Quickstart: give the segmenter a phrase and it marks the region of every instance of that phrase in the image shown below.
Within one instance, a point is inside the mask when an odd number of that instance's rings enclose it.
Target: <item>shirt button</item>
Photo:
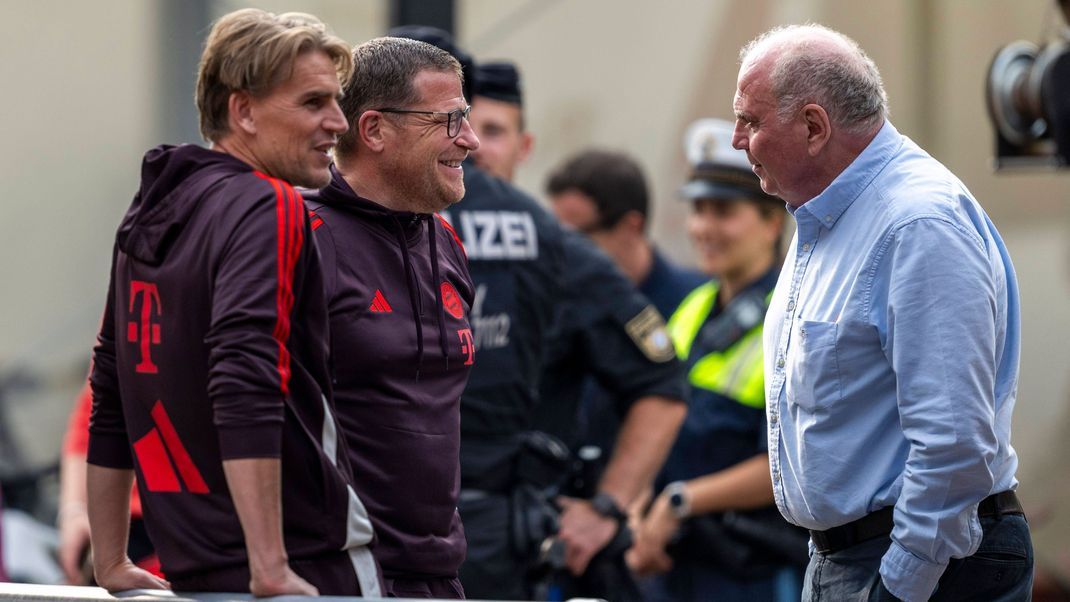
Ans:
[[[802,249],[804,252],[809,251],[811,245],[809,244],[811,243],[805,243],[802,247]]]
[[[785,365],[785,361],[783,357],[779,357],[777,360],[776,364],[778,368],[783,368]]]
[[[832,216],[830,215],[826,215],[824,219],[825,222],[827,223],[831,223],[832,219]]]
[[[792,300],[789,300],[789,302],[787,306],[787,311],[790,312],[794,310],[795,306],[795,302],[792,298]]]
[[[774,481],[779,482],[781,478],[780,471],[778,470],[774,470],[773,473],[773,477]]]
[[[771,424],[775,425],[777,423],[778,419],[777,414],[773,413],[775,414],[771,414],[769,419]]]

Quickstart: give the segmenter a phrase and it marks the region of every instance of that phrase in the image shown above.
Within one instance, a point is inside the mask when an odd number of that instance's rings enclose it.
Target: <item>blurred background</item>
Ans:
[[[1070,580],[1070,408],[1070,170],[1038,169],[993,173],[993,131],[985,110],[985,83],[990,61],[1000,47],[1019,38],[1041,43],[1064,25],[1051,0],[899,0],[885,3],[844,0],[453,0],[98,0],[94,2],[0,0],[0,81],[5,91],[0,121],[0,351],[0,478],[9,480],[54,466],[67,414],[82,383],[104,299],[114,231],[137,186],[141,154],[158,143],[200,142],[192,96],[197,59],[211,20],[234,9],[253,6],[276,12],[296,10],[315,14],[355,45],[402,23],[424,23],[452,29],[459,43],[479,60],[510,59],[522,69],[528,127],[537,136],[533,155],[518,173],[519,186],[540,197],[547,172],[570,154],[593,145],[633,154],[645,168],[654,198],[654,238],[673,258],[691,263],[683,223],[686,207],[674,194],[687,175],[681,138],[690,121],[706,116],[730,118],[739,46],[774,24],[820,21],[855,38],[880,66],[891,101],[893,123],[958,175],[985,206],[1005,238],[1017,268],[1022,295],[1024,346],[1013,442],[1021,457],[1021,493],[1033,526],[1039,564]]]

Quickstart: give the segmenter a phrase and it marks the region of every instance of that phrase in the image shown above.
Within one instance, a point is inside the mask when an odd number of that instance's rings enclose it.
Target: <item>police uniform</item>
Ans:
[[[612,393],[598,384],[597,380],[589,377],[584,382],[581,396],[578,423],[580,445],[598,447],[608,456],[613,448],[618,434],[621,417],[619,413],[618,401]],[[706,281],[707,277],[696,271],[678,266],[666,259],[657,248],[653,248],[651,269],[638,287],[638,291],[649,300],[662,316],[671,316],[684,298],[694,289]],[[554,391],[545,391],[551,399],[555,396]]]
[[[662,314],[632,285],[611,260],[580,234],[568,232],[565,239],[566,254],[569,258],[563,283],[566,302],[560,326],[550,348],[541,393],[542,405],[536,421],[537,428],[554,434],[574,447],[578,436],[577,411],[589,378],[613,400],[617,419],[623,418],[634,402],[642,397],[655,396],[684,400],[687,395],[681,367],[675,360],[672,344],[665,329]],[[598,425],[590,425],[589,431],[598,429]]]
[[[655,247],[652,251],[652,263],[650,271],[638,286],[638,290],[648,299],[663,316],[671,316],[685,297],[692,291],[706,281],[707,277],[695,270],[681,267],[670,261]]]
[[[468,543],[468,555],[459,572],[468,596],[475,598],[528,598],[523,578],[528,560],[511,546],[510,491],[514,483],[514,466],[525,433],[531,429],[547,335],[554,326],[558,309],[560,272],[564,263],[561,230],[551,216],[521,191],[483,172],[467,161],[464,166],[465,198],[442,215],[463,241],[475,290],[470,316],[478,359],[461,400],[461,492],[459,507]]]
[[[533,558],[515,531],[518,456],[531,444],[530,434],[537,429],[569,435],[574,428],[576,404],[537,406],[545,357],[556,358],[552,365],[566,367],[569,375],[592,371],[608,379],[620,378],[614,388],[630,401],[652,394],[683,400],[685,393],[680,369],[660,316],[634,289],[611,261],[580,235],[566,231],[528,195],[466,162],[465,166],[466,197],[450,211],[442,213],[463,240],[469,259],[469,270],[477,289],[470,317],[479,357],[461,403],[461,497],[459,506],[469,545],[468,557],[460,572],[467,594],[474,598],[530,598],[524,576]]]
[[[768,296],[772,291],[779,273],[777,265],[733,299],[732,315],[725,315],[725,308],[717,301],[718,283],[712,280],[691,292],[669,320],[669,329],[679,357],[687,365],[692,404],[659,480],[664,483],[694,478],[727,468],[766,450],[762,352],[762,328]],[[718,318],[734,321],[730,327],[724,327]]]
[[[672,315],[668,325],[678,356],[686,365],[691,397],[689,411],[655,486],[660,490],[670,483],[689,480],[724,470],[767,452],[763,359],[763,321],[780,270],[776,262],[765,273],[739,290],[726,305],[719,297],[719,283],[714,279],[692,290]],[[715,595],[719,600],[773,600],[799,593],[789,563],[806,561],[805,535],[785,522],[771,503],[767,508],[752,511],[696,516],[683,520],[675,542],[669,547],[674,561],[672,570],[645,583],[645,593],[650,600],[705,600]],[[730,148],[731,127],[726,122],[701,120],[684,137],[695,170],[680,194],[686,200],[747,198],[757,202],[776,202],[762,193],[742,154]]]

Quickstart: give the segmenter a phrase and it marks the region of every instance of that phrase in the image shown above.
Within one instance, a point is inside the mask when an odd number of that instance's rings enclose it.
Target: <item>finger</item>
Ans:
[[[637,572],[640,566],[641,557],[634,546],[625,552],[624,558],[626,566],[633,572]]]
[[[318,589],[306,580],[298,575],[295,574],[295,578],[300,586],[304,595],[315,596],[319,595]]]
[[[647,551],[640,549],[633,549],[628,551],[625,556],[626,563],[630,570],[640,576],[646,576],[652,572],[652,559]]]
[[[654,572],[662,573],[667,572],[672,568],[673,563],[672,558],[663,552],[659,552],[652,560],[651,564]]]
[[[586,570],[593,555],[585,549],[581,549],[576,546],[572,546],[575,551],[569,563],[567,560],[571,572],[576,576],[582,575]]]
[[[170,584],[162,579],[142,570],[140,575],[138,575],[140,583],[137,588],[150,589],[170,589]]]
[[[82,573],[81,562],[81,558],[87,553],[88,541],[81,545],[68,541],[61,544],[58,554],[59,558],[59,562],[67,581],[71,585],[85,585],[85,580]]]
[[[67,584],[72,585],[84,585],[80,582],[82,581],[80,571],[69,554],[61,551],[59,559]]]

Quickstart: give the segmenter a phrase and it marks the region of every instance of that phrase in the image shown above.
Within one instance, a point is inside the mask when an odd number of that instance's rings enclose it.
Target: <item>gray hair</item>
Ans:
[[[863,133],[882,123],[889,115],[888,100],[877,66],[854,40],[843,34],[818,24],[778,26],[762,34],[741,49],[740,62],[746,64],[749,60],[775,48],[781,52],[775,58],[769,77],[773,94],[777,102],[777,115],[783,119],[807,103],[814,103],[824,107],[833,123],[849,132],[857,134]],[[823,39],[832,41],[841,48],[837,50],[819,42]]]
[[[357,122],[364,112],[388,107],[406,108],[420,101],[420,91],[414,87],[413,80],[421,71],[428,70],[456,74],[460,83],[462,76],[461,64],[446,51],[427,43],[406,38],[380,37],[371,40],[355,48],[353,52],[353,74],[345,86],[340,106],[351,128],[339,140],[336,146],[336,153],[343,156],[356,150]]]

